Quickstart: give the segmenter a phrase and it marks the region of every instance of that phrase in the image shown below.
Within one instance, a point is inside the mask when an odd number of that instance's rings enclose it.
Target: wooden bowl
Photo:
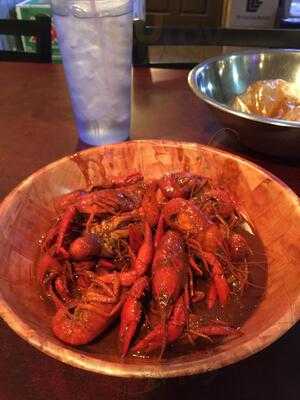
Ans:
[[[15,332],[39,350],[65,363],[94,372],[122,377],[155,378],[174,377],[206,372],[238,361],[268,346],[293,326],[300,317],[300,210],[298,197],[286,186],[276,178],[257,166],[234,155],[197,144],[165,141],[134,141],[115,145],[93,148],[73,156],[64,158],[38,171],[18,186],[3,202],[0,208],[0,254],[1,262],[0,285],[0,315]],[[54,213],[52,201],[55,197],[80,188],[100,184],[114,178],[139,171],[148,179],[159,177],[168,172],[180,170],[189,171],[209,176],[227,185],[239,198],[250,219],[254,223],[264,245],[268,261],[268,277],[266,293],[260,305],[243,327],[244,335],[218,346],[211,354],[195,353],[170,359],[166,362],[150,361],[142,363],[136,359],[121,360],[117,355],[106,356],[100,353],[89,352],[85,349],[72,348],[56,340],[51,333],[49,306],[41,298],[35,282],[34,264],[38,251],[38,241],[49,225]]]

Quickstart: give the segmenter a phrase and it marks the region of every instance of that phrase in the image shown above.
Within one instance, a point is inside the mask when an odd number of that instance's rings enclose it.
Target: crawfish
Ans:
[[[229,287],[223,272],[222,266],[217,258],[214,254],[220,249],[224,249],[224,232],[216,224],[212,223],[209,219],[192,200],[187,200],[179,198],[169,200],[169,202],[163,209],[164,218],[167,224],[172,228],[184,233],[187,238],[188,245],[203,259],[203,261],[210,265],[212,270],[212,277],[215,283],[219,299],[223,306],[227,302],[229,294]]]
[[[199,191],[206,183],[207,179],[203,177],[193,174],[186,172],[175,172],[165,176],[159,180],[159,187],[163,194],[167,199],[180,198],[188,198],[195,192]]]
[[[141,205],[145,189],[145,185],[139,182],[130,185],[118,188],[97,190],[89,193],[78,191],[64,196],[59,200],[56,201],[64,211],[62,216],[53,235],[56,235],[56,254],[68,258],[69,254],[64,245],[65,237],[66,235],[71,229],[72,224],[79,212],[81,213],[89,215],[86,225],[86,231],[88,231],[89,227],[93,221],[95,215],[114,215],[119,212],[126,212],[133,211]]]
[[[183,335],[186,329],[189,339],[200,337],[221,336],[236,335],[236,330],[227,326],[221,326],[217,324],[201,325],[199,322],[196,328],[192,313],[190,314],[188,286],[188,268],[183,237],[179,232],[173,231],[167,231],[162,238],[155,253],[152,268],[152,293],[160,312],[161,320],[152,330],[133,347],[132,351],[146,354],[160,348],[160,357],[161,357],[167,345],[176,341]],[[219,276],[218,279],[218,289],[223,281]],[[222,294],[227,292],[221,287]],[[192,331],[189,325],[192,321]]]
[[[162,194],[165,198],[170,200],[175,198],[192,199],[200,206],[201,210],[211,218],[229,225],[231,227],[244,220],[244,218],[238,208],[238,203],[234,195],[225,188],[221,186],[214,186],[212,180],[209,178],[185,172],[178,172],[176,173],[172,173],[161,178],[158,183]]]
[[[158,306],[163,319],[167,318],[173,305],[174,305],[185,286],[187,279],[187,267],[185,250],[182,236],[177,232],[173,231],[169,231],[164,234],[161,240],[155,254],[152,267],[152,288],[153,296]]]
[[[57,311],[52,320],[52,329],[55,336],[64,342],[71,345],[80,345],[88,343],[94,339],[108,327],[117,316],[121,309],[125,296],[124,290],[120,292],[120,287],[117,278],[112,289],[96,279],[86,290],[80,301],[69,307],[65,305],[58,307]]]
[[[162,322],[155,326],[153,330],[144,338],[139,341],[133,348],[132,351],[139,353],[141,352],[146,354],[151,352],[161,347],[164,343],[169,344],[176,341],[184,332],[185,327],[187,322],[187,317],[188,313],[184,299],[184,296],[180,296],[176,302],[171,315],[165,326],[163,322]]]
[[[169,231],[164,234],[155,253],[152,268],[152,293],[159,310],[161,319],[161,328],[154,328],[154,332],[163,330],[164,334],[160,337],[161,355],[162,355],[167,344],[169,335],[168,333],[169,325],[173,327],[172,316],[170,320],[174,306],[182,293],[187,287],[187,277],[188,273],[184,245],[181,235],[177,232],[173,231]],[[152,338],[157,336],[151,332],[136,346],[143,348],[145,343],[152,342]],[[185,308],[189,307],[186,303]]]
[[[122,225],[141,220],[138,210],[133,210],[133,211],[114,216],[109,219],[101,221],[100,223],[93,223],[87,228],[85,233],[74,240],[70,245],[69,250],[69,254],[72,259],[79,260],[84,260],[96,255],[107,256],[113,256],[117,241],[121,238],[127,238],[129,235],[129,227],[118,228]]]
[[[159,349],[164,341],[168,344],[174,343],[183,336],[186,329],[189,338],[196,339],[199,337],[203,337],[208,339],[212,336],[236,336],[241,334],[238,330],[229,326],[216,323],[213,323],[205,325],[200,321],[199,317],[194,314],[189,314],[184,297],[182,294],[178,299],[174,306],[172,313],[165,328],[163,323],[157,324],[151,332],[144,338],[139,341],[132,349],[133,352],[147,354]]]
[[[121,210],[123,209],[130,210],[139,206],[142,200],[145,190],[145,186],[142,181],[143,179],[138,175],[134,175],[133,178],[129,177],[124,180],[122,184],[113,184],[109,186],[95,187],[90,191],[78,190],[56,198],[54,204],[56,209],[60,212],[66,211],[70,206],[75,205],[84,212],[90,213],[92,207],[93,207],[100,212],[105,212],[109,213],[116,208]]]
[[[55,335],[64,342],[73,345],[85,344],[91,341],[108,327],[120,312],[126,298],[127,288],[131,286],[141,277],[145,274],[152,260],[152,233],[149,224],[145,222],[145,228],[144,241],[139,250],[133,266],[129,271],[123,272],[116,272],[95,277],[95,278],[80,300],[75,305],[72,312],[69,311],[67,306],[60,306],[57,311],[53,319],[52,328]],[[122,324],[127,324],[125,319]]]
[[[202,195],[201,193],[200,200],[200,206],[202,210],[212,218],[218,219],[222,221],[230,220],[235,223],[242,218],[241,217],[237,207],[237,203],[232,194],[228,190],[221,187],[206,189]]]

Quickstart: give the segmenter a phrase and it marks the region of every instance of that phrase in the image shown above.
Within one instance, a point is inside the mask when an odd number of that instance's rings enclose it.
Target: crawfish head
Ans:
[[[251,251],[249,246],[245,238],[240,234],[235,233],[231,233],[228,242],[229,242],[230,254],[233,260],[235,261],[239,261],[244,259],[251,254]]]
[[[122,187],[119,191],[127,200],[128,204],[130,204],[130,207],[126,207],[128,211],[133,210],[139,207],[141,204],[144,194],[145,194],[146,186],[143,181],[139,181],[137,182],[127,186]]]
[[[210,224],[210,222],[206,216],[194,202],[190,200],[185,200],[180,198],[176,198],[169,201],[163,210],[163,213],[165,220],[170,227],[179,231],[185,234],[197,235],[200,234],[206,230]]]
[[[100,253],[100,242],[98,238],[95,234],[86,234],[86,235],[78,237],[72,242],[70,246],[69,251],[70,254],[73,259],[79,261],[87,259]]]
[[[123,213],[120,215],[114,216],[108,219],[103,220],[101,223],[93,223],[90,228],[90,232],[95,234],[100,237],[106,234],[112,233],[114,231],[118,230],[127,226],[127,228],[129,224],[140,220],[140,215],[138,211],[134,209],[134,211]]]
[[[177,198],[188,198],[195,189],[202,186],[204,181],[202,177],[186,172],[179,172],[177,173],[172,173],[167,175],[160,179],[159,184],[160,189],[166,198],[170,199]]]
[[[226,219],[230,217],[234,212],[236,208],[236,204],[231,194],[225,189],[220,187],[218,188],[214,188],[209,190],[204,193],[202,197],[203,205],[205,211],[212,216],[217,215],[221,217]]]
[[[104,220],[100,223],[95,223],[91,224],[89,231],[91,234],[96,235],[98,239],[101,244],[101,250],[100,255],[104,257],[111,257],[117,255],[118,251],[118,244],[120,240],[128,238],[129,234],[129,228],[130,224],[140,220],[140,215],[138,211],[139,210],[135,210],[131,212],[124,213],[118,216],[114,216],[107,220]]]

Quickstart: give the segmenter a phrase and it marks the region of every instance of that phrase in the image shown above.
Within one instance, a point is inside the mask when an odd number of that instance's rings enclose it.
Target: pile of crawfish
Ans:
[[[192,344],[199,338],[223,337],[240,334],[239,330],[217,320],[206,324],[194,311],[198,302],[205,302],[208,309],[226,306],[237,287],[242,291],[247,279],[248,270],[235,270],[234,265],[247,260],[251,251],[245,239],[237,229],[244,221],[232,196],[224,187],[216,186],[211,180],[198,175],[177,172],[165,175],[161,179],[146,183],[140,174],[134,174],[121,181],[113,182],[107,187],[95,187],[88,191],[76,191],[55,199],[55,206],[60,215],[42,240],[41,256],[37,264],[36,276],[44,295],[52,301],[56,309],[52,322],[52,329],[55,336],[69,345],[82,345],[93,341],[119,318],[119,336],[121,357],[130,352],[143,355],[158,350],[162,356],[166,347],[182,338],[187,338]],[[150,325],[148,333],[144,335],[140,334],[141,320]],[[199,281],[205,281],[205,290],[199,290]]]

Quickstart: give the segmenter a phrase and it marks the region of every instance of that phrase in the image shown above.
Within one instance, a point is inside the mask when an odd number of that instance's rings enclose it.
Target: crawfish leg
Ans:
[[[68,258],[68,252],[64,249],[63,244],[64,238],[77,212],[77,210],[75,206],[70,206],[65,212],[60,223],[56,245],[56,254],[60,254],[66,258]]]
[[[154,247],[157,248],[160,241],[164,234],[164,218],[163,213],[161,213],[159,218],[155,234],[154,243]]]
[[[85,233],[89,232],[91,224],[92,224],[95,214],[95,212],[91,212],[86,223],[85,229]]]
[[[230,290],[228,284],[224,275],[222,267],[220,263],[216,257],[211,253],[207,252],[202,252],[202,254],[205,259],[212,268],[212,276],[216,289],[217,294],[221,304],[224,305],[227,303]]]
[[[215,282],[211,282],[208,292],[207,297],[207,306],[209,310],[213,308],[217,299],[217,292],[216,287],[214,283]]]
[[[191,267],[197,276],[203,276],[203,272],[198,265],[192,256],[190,256],[189,259],[189,263]]]
[[[48,298],[49,297],[51,299],[57,309],[64,306],[64,302],[61,298],[61,297],[57,295],[56,291],[53,289],[52,282],[48,282],[46,286],[45,287],[45,292]]]
[[[195,328],[191,331],[192,335],[208,338],[206,339],[213,340],[209,337],[211,336],[240,336],[243,334],[237,329],[233,328],[229,326],[215,325],[199,325],[196,330]]]
[[[37,280],[40,286],[43,287],[45,280],[49,280],[49,275],[53,276],[54,273],[56,277],[57,276],[62,272],[63,268],[59,261],[57,260],[49,254],[45,253],[42,258],[41,258],[37,264],[36,273]]]
[[[103,298],[103,302],[116,302],[119,296],[120,292],[120,281],[119,277],[117,273],[113,273],[111,274],[107,274],[99,277],[99,276],[94,279],[94,284],[99,285],[103,290],[106,294],[106,296],[102,294]]]
[[[194,295],[194,283],[193,274],[190,266],[188,269],[189,284],[189,288],[191,297],[195,296]]]
[[[195,296],[194,295],[193,280],[193,276],[190,266],[188,270],[189,276],[189,281],[187,285],[185,285],[184,290],[184,302],[186,309],[186,310],[190,311],[190,307],[191,297]],[[191,344],[195,345],[194,344],[193,340],[190,334],[188,332],[187,336]],[[187,331],[189,331],[189,320],[187,319],[186,325],[187,323]]]
[[[42,288],[47,297],[51,299],[58,308],[65,302],[69,301],[71,298],[68,287],[67,282],[67,278],[64,271],[64,266],[53,257],[47,253],[38,261],[36,272],[37,279],[39,284]]]
[[[56,291],[60,296],[64,303],[71,300],[71,295],[68,288],[66,276],[62,275],[62,276],[56,278],[55,283],[55,287]]]

